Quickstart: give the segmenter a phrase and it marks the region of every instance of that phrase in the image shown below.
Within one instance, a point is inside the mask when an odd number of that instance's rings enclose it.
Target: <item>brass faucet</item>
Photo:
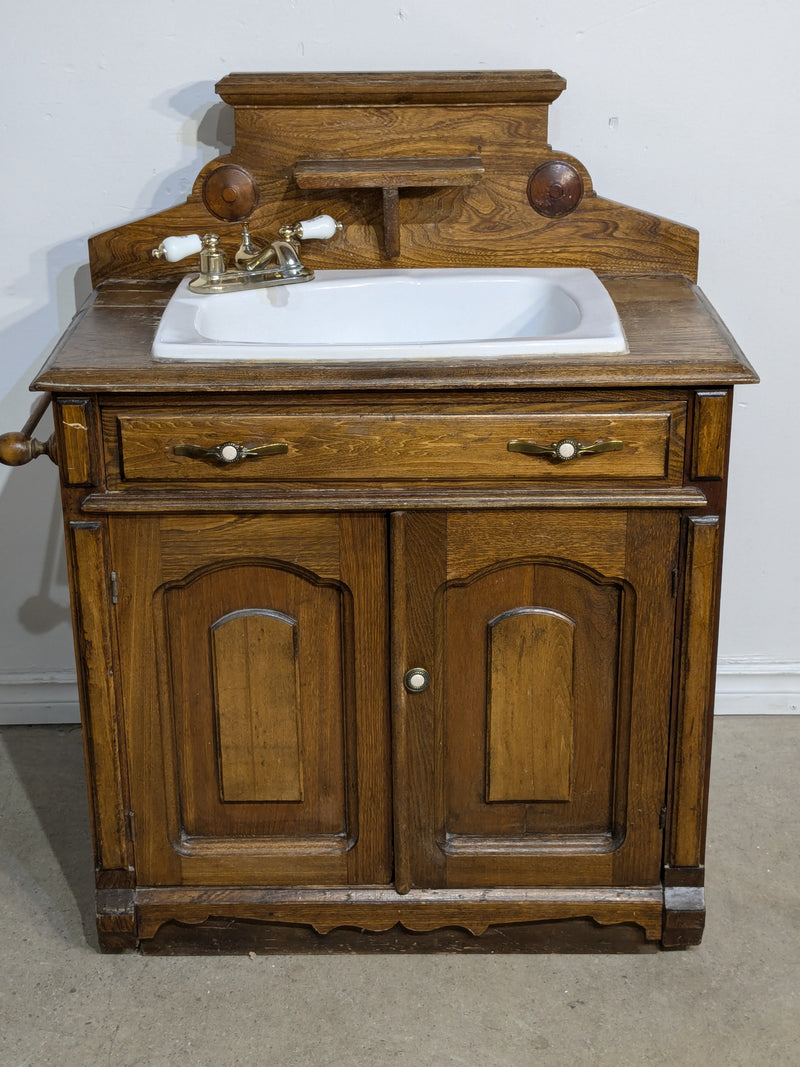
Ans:
[[[176,262],[194,253],[200,252],[200,274],[189,283],[189,288],[196,293],[209,294],[240,291],[245,289],[283,285],[310,280],[315,273],[301,262],[298,242],[305,239],[329,239],[342,229],[342,224],[328,215],[321,215],[311,219],[282,226],[279,231],[280,237],[262,248],[254,245],[247,226],[243,226],[241,243],[234,257],[235,269],[228,269],[226,254],[219,244],[219,235],[210,233],[201,238],[195,234],[182,237],[167,237],[151,254],[155,258]]]

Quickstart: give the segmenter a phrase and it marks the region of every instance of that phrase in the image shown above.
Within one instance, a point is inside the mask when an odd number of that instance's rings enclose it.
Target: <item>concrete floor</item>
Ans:
[[[649,1064],[762,1067],[800,1064],[800,866],[798,802],[800,717],[718,719],[715,744],[708,856],[708,920],[703,945],[687,951],[635,956],[302,956],[149,958],[98,954],[93,930],[91,864],[78,727],[8,727],[0,731],[0,1061],[3,1067],[118,1065],[122,1067],[252,1067],[373,1067],[415,1065],[625,1067]]]

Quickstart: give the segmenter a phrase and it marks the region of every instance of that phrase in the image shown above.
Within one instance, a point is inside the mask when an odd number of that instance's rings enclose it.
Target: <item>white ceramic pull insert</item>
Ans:
[[[163,258],[171,263],[180,261],[190,255],[199,253],[203,247],[201,238],[197,233],[184,236],[169,236],[162,241],[158,248],[153,250],[153,257],[158,258]]]
[[[328,239],[334,236],[341,228],[341,224],[336,222],[330,215],[323,214],[310,219],[299,222],[296,228],[297,236],[301,239]]]
[[[431,680],[428,671],[423,668],[418,667],[408,670],[405,674],[403,680],[405,688],[412,693],[416,693],[424,691],[429,685]]]

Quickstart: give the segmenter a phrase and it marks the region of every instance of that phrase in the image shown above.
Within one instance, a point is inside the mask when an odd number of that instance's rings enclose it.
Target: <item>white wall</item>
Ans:
[[[514,0],[244,0],[222,7],[214,0],[140,0],[132,6],[85,0],[79,5],[30,0],[13,8],[0,49],[2,253],[0,257],[0,430],[19,429],[29,410],[28,383],[88,289],[86,237],[183,200],[198,169],[230,141],[230,115],[212,92],[217,78],[236,70],[553,69],[567,78],[568,90],[551,108],[550,141],[585,162],[601,195],[692,224],[701,231],[701,283],[762,376],[763,385],[739,389],[736,407],[721,641],[720,710],[796,710],[800,694],[800,566],[796,532],[798,525],[796,408],[800,383],[792,326],[797,307],[798,199],[794,177],[800,164],[796,59],[800,9],[794,0],[654,0],[577,0],[563,5]],[[13,472],[0,467],[0,721],[29,717],[30,707],[45,704],[49,721],[74,715],[74,673],[54,468],[44,459]]]

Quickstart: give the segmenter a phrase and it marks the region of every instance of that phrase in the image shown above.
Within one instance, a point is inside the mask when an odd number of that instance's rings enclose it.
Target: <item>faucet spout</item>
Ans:
[[[235,266],[241,270],[253,273],[267,267],[273,267],[287,276],[293,276],[304,270],[297,247],[290,240],[278,239],[261,249],[253,245],[249,231],[244,227],[242,235],[242,242],[234,257]]]

